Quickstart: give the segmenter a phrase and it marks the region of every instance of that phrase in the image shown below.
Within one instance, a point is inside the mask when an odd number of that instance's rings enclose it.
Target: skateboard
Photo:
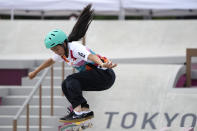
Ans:
[[[59,126],[59,131],[80,131],[84,130],[88,128],[91,128],[93,125],[92,121],[90,120],[92,119],[86,119],[88,120],[84,120],[77,122],[64,123],[63,125]]]

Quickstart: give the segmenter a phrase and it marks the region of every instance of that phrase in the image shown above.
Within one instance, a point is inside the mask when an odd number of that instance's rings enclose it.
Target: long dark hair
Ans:
[[[91,8],[92,5],[90,4],[88,4],[83,10],[79,16],[77,21],[68,37],[68,42],[77,41],[81,39],[81,38],[85,36],[87,30],[93,18],[93,10]]]

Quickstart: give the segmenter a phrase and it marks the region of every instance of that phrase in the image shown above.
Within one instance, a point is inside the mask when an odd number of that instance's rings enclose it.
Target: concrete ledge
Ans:
[[[183,64],[187,61],[186,60],[185,56],[162,56],[160,57],[141,57],[125,58],[112,58],[111,60],[118,63],[131,64]],[[196,62],[196,59],[195,60]]]
[[[19,69],[32,68],[34,66],[35,62],[36,61],[28,60],[23,60],[14,59],[10,60],[0,60],[0,69]]]
[[[7,96],[8,94],[8,88],[2,87],[4,88],[0,87],[0,98],[3,97]]]
[[[184,56],[187,48],[194,48],[196,47],[197,21],[195,20],[160,20],[141,21],[137,20],[133,21],[124,21],[124,22],[115,20],[117,21],[93,21],[90,26],[87,32],[86,42],[88,47],[94,51],[99,54],[107,57],[111,57],[122,58],[129,57],[166,56]],[[12,54],[22,55],[20,54],[30,54],[34,57],[40,58],[40,55],[44,55],[46,56],[51,54],[51,51],[46,49],[43,42],[46,34],[51,30],[55,28],[63,29],[67,33],[69,33],[75,23],[74,21],[59,21],[47,21],[23,20],[11,21],[7,20],[3,21],[1,19],[0,26],[1,30],[0,31],[1,36],[0,39],[0,57],[18,57]],[[33,35],[29,35],[30,32]],[[21,57],[26,57],[25,55]]]

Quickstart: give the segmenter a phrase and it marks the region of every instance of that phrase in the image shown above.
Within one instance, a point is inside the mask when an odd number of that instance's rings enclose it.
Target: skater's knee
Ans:
[[[71,76],[68,76],[65,81],[66,85],[67,90],[68,89],[73,89],[81,87],[80,86],[79,81]]]
[[[111,86],[107,86],[103,88],[105,89],[103,90],[109,90],[107,89],[111,88]]]
[[[66,89],[66,80],[67,79],[63,80],[62,85],[61,85],[63,90],[65,87]]]
[[[72,76],[68,76],[65,80],[63,80],[62,84],[62,88],[66,88],[68,83],[70,83],[72,80]]]
[[[65,79],[66,84],[69,85],[67,84],[71,85],[73,83],[74,83],[75,80],[71,75],[69,76]]]
[[[62,83],[62,89],[66,89],[70,88],[73,84],[75,80],[71,77],[69,75]]]

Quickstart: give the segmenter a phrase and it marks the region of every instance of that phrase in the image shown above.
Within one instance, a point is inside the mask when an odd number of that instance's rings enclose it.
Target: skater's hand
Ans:
[[[102,67],[107,68],[113,68],[117,66],[117,64],[114,64],[110,61],[107,62],[102,64]]]
[[[31,71],[28,75],[29,79],[33,79],[37,74],[34,70],[32,73]]]

